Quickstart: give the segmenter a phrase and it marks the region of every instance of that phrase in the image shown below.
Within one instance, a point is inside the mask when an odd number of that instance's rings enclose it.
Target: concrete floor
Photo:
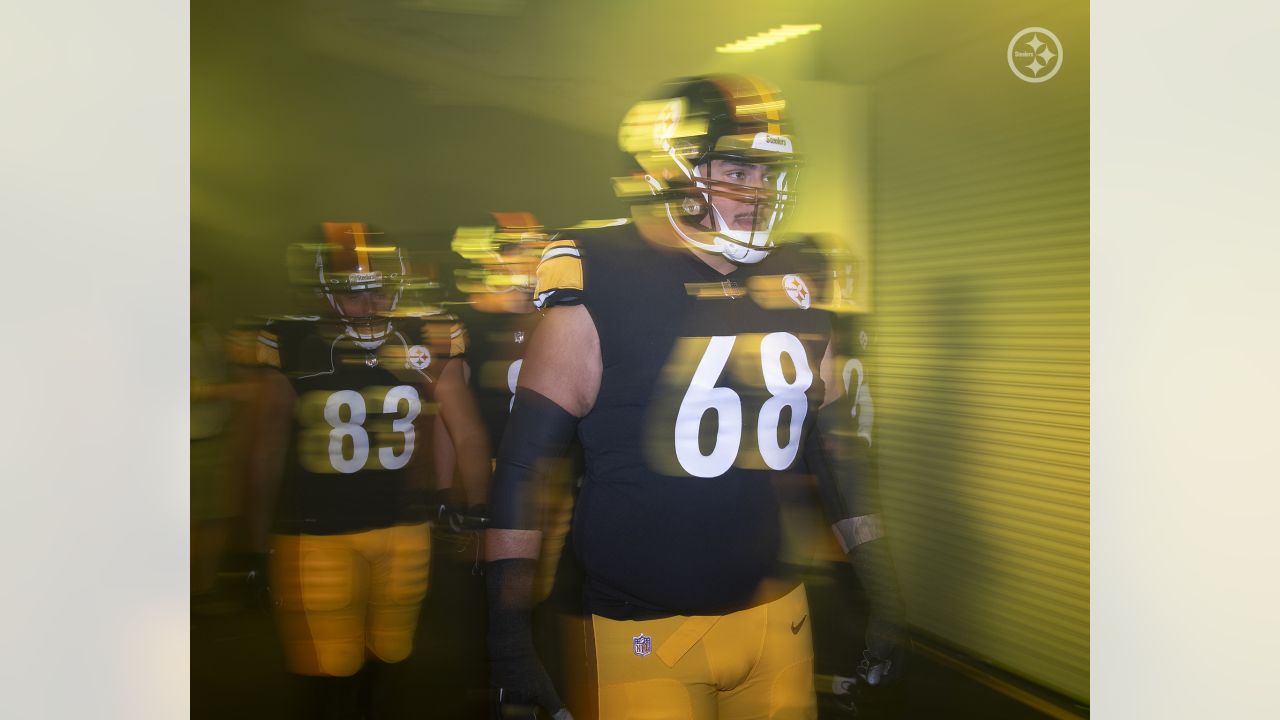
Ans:
[[[251,594],[232,580],[224,585],[222,595],[230,601],[222,614],[193,613],[191,632],[191,715],[193,719],[241,720],[305,718],[311,689],[301,680],[285,672],[270,612]],[[486,718],[486,661],[483,648],[484,616],[483,580],[470,573],[472,563],[460,556],[433,559],[432,586],[423,610],[413,656],[396,667],[389,705],[392,718]],[[819,693],[821,718],[901,719],[970,718],[1013,720],[1046,716],[920,654],[908,656],[907,671],[899,683],[875,696],[860,697],[856,714],[840,707],[829,694]],[[842,667],[861,651],[858,601],[856,584],[847,569],[833,569],[830,581],[809,587],[819,674],[853,674]]]

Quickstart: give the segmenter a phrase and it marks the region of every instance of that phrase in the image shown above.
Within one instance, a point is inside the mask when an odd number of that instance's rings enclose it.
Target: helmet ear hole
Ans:
[[[681,208],[685,215],[687,220],[694,222],[699,222],[706,218],[708,213],[708,209],[705,204],[692,197],[687,197],[681,203]]]

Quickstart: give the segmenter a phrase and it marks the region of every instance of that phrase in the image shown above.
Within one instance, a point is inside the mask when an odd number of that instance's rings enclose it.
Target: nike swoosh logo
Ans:
[[[807,618],[807,614],[797,623],[792,623],[790,627],[791,631],[793,635],[797,634],[803,626]]]

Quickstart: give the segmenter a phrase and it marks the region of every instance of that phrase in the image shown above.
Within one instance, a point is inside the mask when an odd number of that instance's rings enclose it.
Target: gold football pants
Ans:
[[[813,650],[806,594],[802,585],[779,599],[749,609],[721,616],[679,616],[643,621],[616,621],[593,615],[589,650],[594,650],[599,719],[688,720],[811,720],[817,716],[813,679]]]
[[[367,652],[385,662],[398,662],[407,658],[411,651],[421,602],[427,591],[430,555],[429,524],[403,525],[343,535],[274,535],[271,565],[271,587],[287,665],[291,671],[305,675],[349,676],[360,670]]]

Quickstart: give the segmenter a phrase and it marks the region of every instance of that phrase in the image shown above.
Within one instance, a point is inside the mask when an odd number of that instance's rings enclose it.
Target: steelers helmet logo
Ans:
[[[1018,32],[1011,40],[1007,50],[1007,57],[1010,68],[1019,79],[1032,83],[1040,83],[1051,79],[1059,70],[1063,61],[1063,49],[1056,35],[1043,27],[1029,27]]]
[[[659,111],[657,119],[653,126],[654,139],[654,146],[669,151],[671,140],[676,137],[684,108],[684,102],[681,97],[670,101]]]
[[[802,309],[808,309],[811,305],[811,294],[807,285],[799,275],[793,274],[784,275],[783,282],[784,290],[794,303]]]
[[[409,365],[419,370],[427,368],[431,361],[431,356],[429,351],[424,345],[415,345],[410,347],[407,354],[407,358]]]

